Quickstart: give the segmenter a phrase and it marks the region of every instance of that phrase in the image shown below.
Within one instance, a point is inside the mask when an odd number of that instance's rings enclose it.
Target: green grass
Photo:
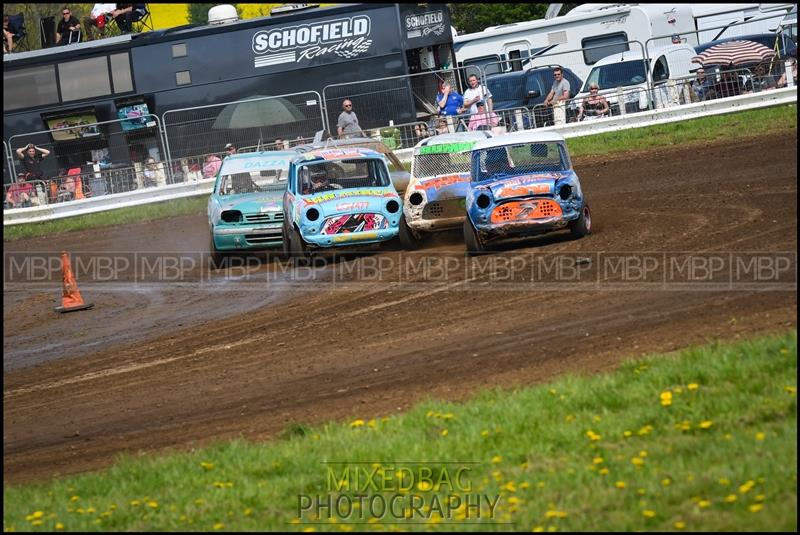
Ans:
[[[688,530],[797,530],[796,330],[786,334],[735,343],[721,343],[625,363],[612,373],[585,377],[565,376],[549,384],[510,391],[490,390],[461,405],[427,400],[404,415],[372,419],[367,406],[363,419],[314,427],[296,423],[287,428],[283,439],[261,444],[235,441],[192,452],[159,457],[125,457],[109,470],[37,484],[4,487],[4,527],[8,530],[54,530],[59,523],[67,530],[265,530],[342,529],[341,519],[333,526],[324,511],[317,524],[307,513],[297,525],[299,494],[329,496],[328,462],[345,462],[370,469],[374,461],[390,475],[399,469],[430,468],[438,478],[446,466],[453,477],[459,468],[469,468],[460,486],[473,485],[458,496],[501,496],[494,516],[478,524],[458,524],[463,530],[676,530],[682,525]],[[428,514],[422,508],[413,525],[346,525],[344,529],[452,529],[459,514],[426,523]],[[424,483],[401,496],[418,495],[430,505],[433,496],[450,494],[450,487],[430,490]],[[672,404],[661,404],[669,392]]]
[[[706,144],[710,141],[733,140],[789,130],[797,130],[797,106],[793,104],[700,118],[660,125],[569,139],[568,144],[572,158],[588,155],[617,153],[646,150],[658,147],[700,143]],[[788,135],[797,136],[795,131]]]
[[[130,207],[37,223],[3,226],[3,240],[7,241],[59,234],[67,232],[112,226],[159,219],[188,214],[203,213],[206,209],[209,198],[205,195]]]
[[[620,153],[681,144],[706,143],[710,140],[733,139],[797,129],[796,105],[788,105],[697,119],[669,124],[569,139],[568,144],[573,158],[587,155]],[[114,210],[83,216],[77,216],[48,222],[9,226],[4,226],[4,241],[58,234],[65,232],[123,224],[131,222],[156,219],[191,213],[200,213],[206,208],[207,196]],[[411,168],[407,163],[406,170]],[[796,136],[795,132],[788,135]]]

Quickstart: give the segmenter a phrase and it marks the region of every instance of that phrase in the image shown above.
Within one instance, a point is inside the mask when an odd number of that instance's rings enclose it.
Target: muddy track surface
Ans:
[[[227,270],[208,270],[203,263],[209,236],[204,214],[5,244],[4,324],[4,478],[13,483],[103,468],[121,452],[180,450],[231,437],[262,439],[277,436],[290,422],[317,423],[334,419],[384,415],[404,410],[424,398],[464,399],[481,387],[530,385],[564,373],[590,373],[611,369],[623,359],[709,341],[783,331],[796,326],[797,136],[782,134],[702,146],[579,160],[575,164],[593,211],[594,233],[576,242],[560,236],[543,237],[478,258],[465,259],[459,233],[439,234],[414,255],[393,249],[294,272],[282,263],[265,261]],[[63,248],[76,256],[117,256],[128,260],[110,279],[90,270],[79,275],[80,290],[95,309],[63,316],[52,312],[59,292],[58,273],[41,282],[19,267],[26,257],[53,256]],[[140,270],[142,258],[187,257],[176,271]],[[762,259],[757,274],[751,259]],[[9,272],[9,257],[18,264]]]

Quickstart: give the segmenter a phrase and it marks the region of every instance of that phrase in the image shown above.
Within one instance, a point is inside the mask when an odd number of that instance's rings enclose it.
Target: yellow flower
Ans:
[[[441,436],[446,436],[448,435],[448,431],[447,429],[443,429],[441,432]]]
[[[545,531],[543,526],[536,526],[530,531],[535,532],[543,532]]]
[[[749,480],[744,484],[739,487],[739,492],[743,494],[744,494],[750,491],[755,484],[754,480]]]
[[[727,486],[731,483],[729,479],[725,478],[720,478],[718,481],[720,485]]]
[[[755,504],[753,504],[748,507],[748,509],[751,513],[755,513],[761,511],[763,507],[763,504],[759,503]]]
[[[755,435],[755,439],[758,441],[763,441],[765,438],[765,434],[762,432],[757,432]]]
[[[631,459],[632,464],[639,466],[643,465],[645,461],[641,458],[639,457],[635,457]]]
[[[377,421],[373,418],[374,419],[370,419],[367,423],[368,427],[372,428],[376,428],[377,424]]]
[[[626,438],[628,438],[632,436],[632,431],[628,430],[627,430],[623,432],[623,436]]]
[[[58,530],[63,530],[65,527],[63,523],[59,522],[57,522],[55,526],[55,529]]]
[[[654,427],[648,424],[643,427],[638,431],[638,435],[643,436],[647,435],[652,432],[653,428]]]
[[[650,510],[645,510],[641,513],[647,518],[652,518],[656,516],[656,514],[654,511]]]
[[[758,495],[753,499],[758,502],[763,502],[765,499],[765,495],[761,494]]]
[[[688,390],[693,391],[698,389],[699,387],[700,386],[696,383],[691,383],[687,385]]]
[[[417,486],[419,490],[423,491],[428,491],[432,489],[432,484],[426,481],[420,481]]]
[[[677,521],[674,523],[674,527],[677,529],[684,529],[686,525],[685,524],[683,521]]]
[[[216,523],[213,525],[213,529],[216,530],[220,530],[225,528],[223,527],[225,527],[223,523]]]
[[[74,502],[80,499],[80,496],[76,495],[72,495],[70,499],[71,502]]]
[[[609,473],[609,469],[604,467],[599,470],[599,474],[603,475],[607,475]]]
[[[707,508],[711,506],[711,502],[708,500],[703,499],[698,502],[698,506],[701,508]]]
[[[212,463],[203,461],[203,462],[200,463],[200,465],[203,469],[207,471],[212,469],[214,468],[214,464]]]
[[[480,434],[481,434],[482,437],[488,437],[489,435],[490,434],[488,430],[482,430]]]
[[[40,520],[35,520],[31,522],[32,527],[33,526],[40,526],[42,525],[42,521]]]
[[[203,499],[201,498],[199,498],[195,500],[194,503],[199,506],[199,505],[203,505],[205,503]]]
[[[662,486],[668,486],[671,484],[671,480],[668,478],[664,478],[661,482]]]
[[[137,507],[141,504],[140,500],[136,499],[135,499],[131,501],[130,504],[133,507]]]
[[[565,518],[568,514],[564,511],[552,510],[548,510],[545,514],[546,518]]]
[[[641,458],[647,457],[648,454],[646,450],[641,450],[639,453],[639,457],[643,457]]]
[[[712,427],[713,423],[713,422],[709,420],[705,420],[700,423],[699,426],[702,429],[708,429]]]
[[[786,392],[790,394],[791,395],[795,395],[796,393],[796,387],[789,386],[785,386],[784,388]]]
[[[491,460],[491,461],[493,464],[497,464],[501,462],[502,461],[502,457],[498,455],[495,455]]]
[[[675,427],[683,431],[687,431],[691,429],[691,422],[685,420],[680,423],[675,425]]]
[[[670,406],[672,403],[672,392],[668,391],[665,391],[660,394],[660,402],[662,406]]]
[[[365,425],[365,424],[364,420],[360,419],[357,419],[352,422],[351,422],[350,426],[354,428],[357,427],[361,427]]]
[[[736,501],[737,500],[737,496],[734,494],[730,494],[724,498],[724,501],[727,503],[732,503]]]
[[[601,440],[602,437],[591,430],[586,431],[586,435],[592,442]]]
[[[615,487],[621,489],[625,488],[626,487],[626,483],[623,481],[618,481],[615,483]]]
[[[502,487],[502,488],[509,492],[516,492],[516,487],[513,481],[511,481]]]
[[[154,508],[158,508],[158,503],[154,500],[152,500],[147,502],[147,506],[156,509]]]
[[[556,395],[557,393],[557,391],[556,390],[551,388],[550,390],[549,388],[549,393],[552,395]]]
[[[593,460],[593,464],[597,465],[598,464],[602,464],[604,461],[605,460],[601,457],[595,457]]]

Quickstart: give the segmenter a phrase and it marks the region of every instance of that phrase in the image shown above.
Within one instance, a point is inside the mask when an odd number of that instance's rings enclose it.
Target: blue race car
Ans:
[[[564,138],[558,134],[550,132],[520,132],[477,142],[472,151],[471,183],[466,202],[467,216],[464,225],[465,244],[468,252],[482,252],[494,243],[513,238],[520,238],[567,228],[576,239],[591,232],[590,209],[583,195],[579,180],[572,167]]]
[[[381,154],[365,148],[316,149],[292,160],[289,172],[289,184],[283,200],[284,221],[283,226],[284,252],[302,262],[312,250],[385,242],[396,237],[401,213],[401,201],[392,184],[385,160]]]
[[[281,200],[286,189],[290,160],[296,156],[295,151],[272,151],[238,154],[229,156],[224,159],[218,172],[213,190],[208,202],[207,212],[211,235],[210,250],[214,264],[219,266],[227,252],[281,248],[283,215]]]

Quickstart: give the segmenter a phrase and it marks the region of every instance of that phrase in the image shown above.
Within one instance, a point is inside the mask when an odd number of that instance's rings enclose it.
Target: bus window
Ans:
[[[10,110],[59,103],[54,64],[11,71],[4,71],[4,89],[3,94],[4,110]]]
[[[98,57],[60,63],[58,67],[62,101],[66,102],[111,94],[111,89],[106,55]]]
[[[584,50],[584,60],[587,65],[591,65],[603,58],[610,55],[624,52],[629,50],[628,40],[625,31],[617,33],[583,39],[580,44]]]

